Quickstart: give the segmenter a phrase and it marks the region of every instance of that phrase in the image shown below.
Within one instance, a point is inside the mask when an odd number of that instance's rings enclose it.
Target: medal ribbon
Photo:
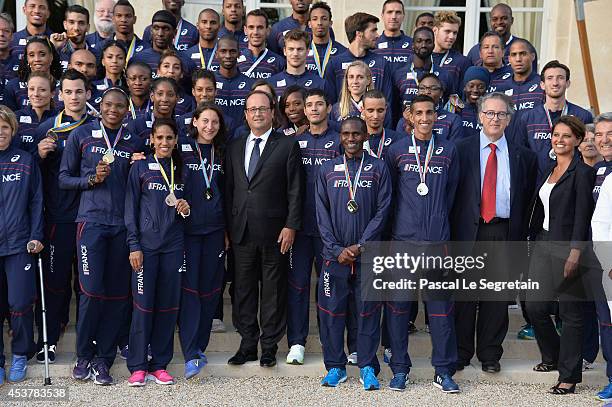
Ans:
[[[195,146],[196,144],[196,150],[197,150],[201,165],[203,175],[206,183],[206,187],[207,189],[211,189],[212,177],[213,177],[214,169],[214,146],[211,145],[211,159],[210,164],[211,168],[210,171],[210,175],[208,175],[206,170],[204,161],[202,156],[200,147],[196,140]]]
[[[246,72],[244,72],[244,75],[249,76],[253,71],[265,57],[267,55],[268,51],[267,47],[262,54],[260,56]]]
[[[549,127],[552,133],[553,124],[552,121],[548,108],[544,105],[543,105],[549,126]],[[565,103],[562,109],[561,116],[567,115],[568,111],[568,107],[567,103]]]
[[[217,50],[217,45],[215,42],[215,45],[209,58],[208,62],[205,62],[204,53],[202,48],[200,44],[198,44],[200,55],[201,67],[203,68],[205,67],[209,71],[211,66]]]
[[[434,144],[434,137],[433,133],[429,142],[426,154],[425,161],[423,168],[421,167],[420,156],[418,151],[418,147],[415,140],[414,131],[411,132],[412,144],[414,148],[414,153],[417,164],[420,179],[421,183],[425,183],[425,179],[427,171],[431,158],[433,154]]]
[[[448,57],[450,50],[449,51],[448,49],[442,58],[439,65],[441,68]]]
[[[314,42],[311,42],[311,47],[316,68],[318,73],[321,78],[323,78],[325,73],[328,62],[331,54],[332,46],[332,40],[330,39],[327,46],[324,56],[323,62],[321,65],[320,57],[316,46]]]
[[[383,149],[384,147],[385,135],[385,131],[383,128],[382,132],[381,137],[377,150],[377,154],[375,155],[372,150],[370,144],[368,143],[367,149],[370,155],[375,157],[377,158],[381,158]]]
[[[356,171],[354,187],[348,170],[348,165],[346,159],[346,155],[343,155],[344,166],[345,178],[347,182],[349,190],[349,200],[354,200],[355,198],[362,169],[364,160],[364,154],[362,154],[361,161],[357,173]]]
[[[135,51],[136,37],[134,34],[127,52],[125,64],[125,67],[126,69],[129,62],[133,56]]]
[[[179,43],[180,38],[182,29],[183,20],[182,17],[178,23],[176,34],[173,43],[174,43],[174,47],[177,48]]]
[[[59,132],[67,132],[71,131],[75,129],[84,123],[87,118],[87,114],[83,114],[80,120],[75,122],[70,123],[62,124],[62,118],[65,111],[66,110],[62,110],[55,118],[54,126],[50,131]]]
[[[113,153],[118,142],[121,139],[123,130],[123,126],[121,126],[112,146],[112,147],[107,133],[106,132],[105,128],[101,122],[99,122],[100,129],[102,133],[104,139],[107,146],[107,153]]]
[[[411,65],[410,70],[412,74],[414,80],[417,86],[419,85],[419,82],[418,77],[414,69],[414,62],[412,62]],[[429,73],[434,73],[434,68],[433,57],[430,56],[431,61],[431,65]]]
[[[158,165],[159,165],[160,171],[164,180],[166,184],[170,189],[170,194],[174,194],[174,171],[173,160],[171,156],[170,158],[171,180],[169,183],[168,178],[165,171],[163,167],[158,160],[157,156],[158,155],[154,154],[154,158]]]

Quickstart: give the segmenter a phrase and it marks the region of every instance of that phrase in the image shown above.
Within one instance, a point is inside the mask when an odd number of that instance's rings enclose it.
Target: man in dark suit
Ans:
[[[511,99],[503,93],[491,93],[482,97],[478,104],[479,119],[482,124],[482,130],[479,136],[465,139],[457,144],[461,175],[451,215],[451,240],[474,242],[525,241],[527,236],[530,200],[533,195],[537,174],[537,159],[533,152],[508,140],[504,133],[514,111]],[[455,317],[458,348],[458,370],[462,369],[469,364],[474,352],[474,330],[477,338],[476,353],[484,371],[494,373],[500,370],[499,361],[503,352],[502,344],[508,329],[507,297],[496,301],[484,301],[482,296],[478,301],[456,301]],[[521,270],[515,260],[506,257],[508,246],[498,244],[489,247],[488,252],[496,253],[494,264],[487,264],[489,270],[494,271],[497,279],[515,279],[516,270]],[[475,314],[478,308],[478,319]]]
[[[276,365],[277,344],[284,335],[286,327],[286,310],[288,253],[293,243],[296,231],[300,228],[303,192],[303,179],[299,146],[296,139],[285,137],[272,128],[275,101],[268,93],[253,90],[246,98],[245,113],[250,133],[236,140],[228,146],[225,158],[225,193],[227,222],[235,260],[235,286],[233,307],[234,323],[242,338],[239,350],[227,363],[240,365],[257,359],[257,344],[261,341],[262,355],[260,361],[261,366],[270,367]],[[261,329],[257,318],[259,310]]]

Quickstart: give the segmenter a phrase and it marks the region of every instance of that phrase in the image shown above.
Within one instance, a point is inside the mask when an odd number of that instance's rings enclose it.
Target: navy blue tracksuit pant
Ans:
[[[132,287],[133,307],[132,323],[130,328],[129,347],[127,366],[131,373],[141,370],[152,372],[162,369],[166,369],[173,356],[175,329],[179,310],[181,275],[185,259],[183,250],[177,250],[166,253],[152,252],[143,250],[144,258],[142,270],[132,272],[131,283]],[[152,359],[148,361],[148,349],[149,343],[151,347]]]
[[[46,224],[45,229],[45,248],[42,252],[46,309],[47,335],[49,345],[57,345],[60,334],[61,324],[65,322],[65,305],[67,300],[71,295],[71,283],[73,266],[76,255],[76,239],[77,223],[58,223],[56,224]],[[36,322],[38,330],[38,349],[42,348],[43,342],[42,315],[39,302],[37,305]]]
[[[77,325],[77,356],[82,359],[91,360],[97,357],[95,362],[104,361],[109,369],[112,365],[116,355],[116,346],[123,317],[128,310],[128,299],[130,272],[129,255],[126,239],[126,230],[124,226],[112,226],[86,222],[78,224],[77,233],[77,253],[81,293],[79,301],[79,315]],[[96,341],[95,350],[91,345],[92,341]]]
[[[357,343],[358,363],[360,368],[371,366],[377,375],[381,369],[376,353],[380,339],[380,325],[381,303],[361,300],[361,284],[359,264],[349,265],[342,265],[337,262],[325,260],[323,264],[318,286],[318,305],[320,321],[320,334],[323,347],[323,356],[326,369],[337,368],[345,368],[347,358],[344,349],[344,332],[347,314],[349,310],[350,292],[354,291],[354,299],[357,312]]]
[[[430,335],[432,342],[432,351],[431,362],[437,374],[448,374],[452,376],[455,372],[457,360],[457,346],[454,317],[454,305],[452,301],[434,300],[425,301],[427,314],[429,319]],[[392,351],[390,366],[393,373],[410,373],[411,362],[408,352],[408,322],[410,322],[412,305],[418,306],[418,301],[406,301],[404,302],[386,302],[384,315],[388,334],[389,345]]]
[[[313,261],[317,276],[320,275],[322,260],[321,254],[322,248],[322,242],[320,238],[298,234],[291,249],[290,256],[290,265],[288,277],[288,293],[287,338],[289,347],[296,345],[300,345],[305,346],[309,330],[310,287]]]
[[[18,355],[30,355],[34,352],[33,333],[34,314],[33,309],[36,296],[37,265],[34,257],[24,252],[0,257],[0,278],[6,278],[8,297],[8,303],[13,333],[12,342],[12,353]],[[3,336],[0,328],[0,367],[4,367],[5,362]],[[4,290],[0,290],[0,295],[4,295]],[[7,300],[3,298],[0,303]]]
[[[205,235],[185,235],[185,258],[186,270],[182,275],[181,300],[181,307],[178,320],[179,328],[179,336],[185,361],[199,358],[198,354],[200,350],[205,351],[209,342],[212,320],[222,293],[225,255],[224,248],[224,230],[219,230]]]

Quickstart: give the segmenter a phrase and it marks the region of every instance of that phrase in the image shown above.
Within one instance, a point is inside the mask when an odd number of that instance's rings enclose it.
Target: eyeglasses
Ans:
[[[266,113],[271,110],[271,108],[266,106],[263,106],[259,107],[255,107],[247,108],[245,109],[248,114],[254,115],[258,113],[262,114]]]
[[[482,112],[485,116],[487,119],[491,120],[497,117],[498,120],[505,120],[510,115],[506,112],[502,112],[488,111],[484,111],[486,112]]]
[[[418,89],[419,92],[436,92],[441,90],[441,87],[439,86],[419,86]]]

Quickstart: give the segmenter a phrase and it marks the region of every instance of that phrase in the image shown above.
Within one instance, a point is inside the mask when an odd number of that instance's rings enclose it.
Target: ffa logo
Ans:
[[[435,152],[438,155],[442,153],[443,151],[443,147],[438,147]]]
[[[135,51],[138,52],[142,51],[143,49],[143,45],[141,45],[137,47]]]
[[[439,116],[438,115],[438,120],[442,120],[442,119],[446,118],[446,114],[444,114]]]
[[[363,169],[364,171],[368,171],[372,169],[372,164],[367,164]]]
[[[243,89],[245,87],[246,83],[247,82],[241,82],[238,87],[239,89]]]
[[[529,92],[533,92],[537,87],[539,85],[535,84],[533,85],[529,88]]]
[[[181,34],[182,36],[186,35],[188,31],[187,29],[183,29],[181,32]]]
[[[376,61],[375,60],[371,60],[373,61],[370,61],[368,65],[369,65],[370,69],[371,68],[375,65]]]
[[[310,87],[308,86],[312,85],[312,80],[307,80],[309,81],[305,82],[304,86],[306,87]]]
[[[13,162],[13,163],[18,161],[20,159],[20,155],[16,155],[11,158],[11,162]]]
[[[328,142],[323,146],[327,149],[333,146],[334,142],[335,141],[330,141]]]
[[[453,59],[451,58],[447,58],[444,63],[446,65],[447,65],[451,63]]]
[[[271,57],[266,60],[268,61],[266,62],[271,63],[275,61],[275,57]]]
[[[337,48],[332,48],[331,52],[329,53],[332,55],[333,55],[337,52]]]
[[[386,139],[384,144],[385,146],[389,146],[391,144],[392,140],[393,139],[387,138],[389,139]]]
[[[409,42],[405,42],[402,46],[403,49],[408,48],[409,44]]]
[[[511,73],[507,73],[503,75],[502,79],[504,79],[504,80],[509,78],[511,75]]]

